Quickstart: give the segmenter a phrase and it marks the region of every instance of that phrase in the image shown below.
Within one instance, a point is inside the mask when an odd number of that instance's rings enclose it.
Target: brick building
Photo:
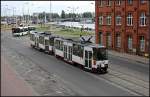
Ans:
[[[95,3],[96,22],[95,23],[96,39],[96,43],[104,45],[109,49],[115,50],[121,52],[125,52],[133,54],[142,55],[143,55],[147,56],[149,52],[149,33],[150,33],[149,29],[150,25],[149,23],[150,1],[148,0],[96,0]]]

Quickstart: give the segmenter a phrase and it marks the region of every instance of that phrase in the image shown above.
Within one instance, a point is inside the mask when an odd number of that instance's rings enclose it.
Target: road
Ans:
[[[103,96],[114,96],[119,95],[117,96],[122,96],[127,95],[125,96],[140,95],[145,95],[141,93],[136,91],[132,91],[132,90],[125,87],[122,87],[118,85],[113,83],[112,80],[110,82],[109,75],[113,72],[109,72],[113,70],[113,69],[117,69],[117,72],[128,75],[135,76],[137,77],[134,78],[138,78],[143,81],[146,82],[146,86],[149,79],[149,69],[148,65],[132,61],[127,61],[123,59],[110,55],[110,64],[111,70],[107,73],[109,74],[99,75],[98,75],[83,71],[78,68],[68,64],[69,63],[66,63],[61,60],[56,59],[54,56],[48,55],[31,48],[30,45],[29,39],[27,36],[21,37],[12,37],[10,32],[2,32],[2,40],[1,38],[2,47],[7,48],[23,56],[29,60],[30,60],[36,64],[41,68],[48,72],[53,73],[59,76],[65,84],[67,86],[71,89],[78,95],[84,95],[93,96],[91,95],[98,96],[96,95]],[[137,76],[135,75],[136,72]],[[149,91],[149,86],[148,89]],[[146,93],[147,95],[147,90]]]

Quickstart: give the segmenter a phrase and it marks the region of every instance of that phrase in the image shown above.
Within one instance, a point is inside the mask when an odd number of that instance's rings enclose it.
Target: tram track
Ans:
[[[149,94],[149,83],[140,79],[135,78],[135,77],[124,74],[113,69],[109,69],[109,73],[105,75],[97,75],[97,77],[101,78],[101,77],[120,86],[130,90],[131,91],[132,91],[142,96],[148,96]],[[121,74],[116,75],[110,72],[114,71],[119,73]],[[126,76],[127,76],[127,78],[123,77]]]
[[[116,77],[121,78],[125,80],[133,83],[141,86],[142,87],[149,89],[149,82],[146,81],[142,79],[138,78],[135,76],[133,76],[129,74],[123,73],[114,69],[112,69],[110,68],[111,71],[114,71],[121,74]],[[109,75],[114,76],[116,75],[111,73],[111,74]],[[144,84],[138,84],[138,81],[142,83]],[[129,79],[123,77],[124,76],[125,76],[129,78],[131,78]],[[132,79],[134,79],[134,82],[133,80],[129,80]]]
[[[133,81],[129,79],[127,79],[123,77],[120,76],[124,76],[124,75],[129,77],[130,76],[131,78],[131,75],[124,74],[120,72],[113,69],[109,69],[108,71],[110,71],[106,74],[102,75],[91,74],[89,72],[85,72],[91,75],[92,76],[93,76],[101,80],[102,78],[108,81],[109,82],[110,82],[114,85],[115,83],[115,87],[117,84],[117,87],[122,88],[127,91],[130,92],[135,95],[142,96],[147,96],[150,94],[146,94],[142,92],[144,90],[149,91],[149,88],[145,86],[149,86],[150,85],[143,86],[144,83],[149,84],[145,81],[140,79],[138,79],[134,77],[134,78],[138,83],[138,81],[142,81],[142,83],[140,84]],[[38,65],[42,70],[44,70],[44,71],[49,73],[49,71],[47,71],[44,69],[43,68],[42,66]],[[25,57],[23,54],[16,51],[14,52],[20,53],[18,54]],[[117,75],[110,72],[114,71],[118,73]],[[29,57],[26,56],[27,59],[31,61]],[[115,80],[118,80],[119,78],[120,83],[117,83],[119,82]],[[126,85],[122,83],[126,83],[130,85]],[[39,64],[37,63],[33,61],[34,63]],[[133,87],[134,85],[134,89]]]

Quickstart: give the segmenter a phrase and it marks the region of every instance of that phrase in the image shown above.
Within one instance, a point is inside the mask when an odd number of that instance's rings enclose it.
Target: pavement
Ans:
[[[8,63],[8,61],[3,57],[5,56],[1,56],[1,96],[35,96],[36,94],[30,86],[20,77],[12,67],[10,63]]]
[[[145,64],[149,64],[149,58],[144,57],[136,55],[132,55],[127,53],[121,53],[116,51],[110,50],[109,49],[108,54],[114,55],[112,56],[117,56],[123,58],[124,58],[135,61],[140,62]]]

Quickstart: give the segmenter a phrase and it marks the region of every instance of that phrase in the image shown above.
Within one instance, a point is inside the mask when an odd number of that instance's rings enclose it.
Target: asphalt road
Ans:
[[[127,59],[118,57],[113,55],[109,55],[109,57],[111,68],[116,69],[117,69],[117,71],[123,72],[123,73],[137,77],[142,80],[147,81],[145,82],[149,82],[149,64],[146,64],[142,63]]]
[[[114,96],[119,95],[117,96],[127,95],[125,96],[133,95],[131,92],[125,89],[106,81],[102,78],[98,78],[94,76],[94,74],[89,73],[79,69],[79,68],[72,66],[62,61],[57,59],[53,56],[45,54],[36,50],[31,48],[27,37],[13,37],[10,35],[12,34],[7,32],[3,33],[2,31],[2,38],[1,40],[2,46],[9,48],[14,51],[32,61],[42,68],[44,70],[48,72],[53,73],[59,76],[66,85],[71,89],[78,95],[91,95],[98,96],[96,95],[105,96],[110,96],[108,95]],[[110,56],[111,65],[112,64],[117,64],[114,66],[110,66],[114,68],[117,67],[119,68],[117,69],[123,71],[121,72],[126,72],[126,70],[133,71],[140,74],[145,75],[139,78],[142,78],[140,79],[147,80],[146,78],[148,77],[148,71],[149,67],[147,67],[144,63],[144,65],[140,63],[134,62],[125,61],[122,59],[116,57]],[[122,69],[125,68],[127,69]]]

